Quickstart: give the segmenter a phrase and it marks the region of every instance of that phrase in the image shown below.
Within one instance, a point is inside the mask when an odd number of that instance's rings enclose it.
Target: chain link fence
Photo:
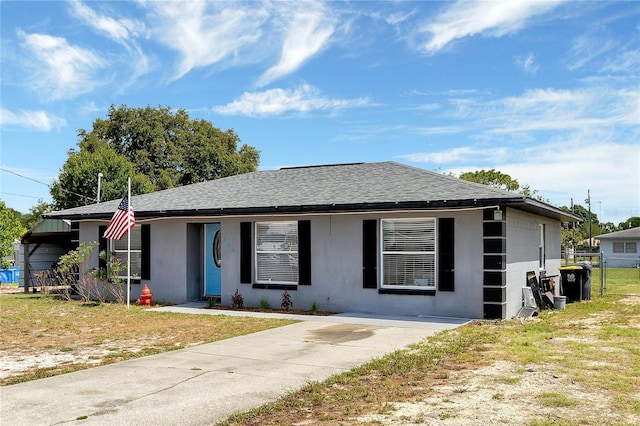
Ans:
[[[615,257],[603,256],[602,261],[602,273],[601,294],[622,295],[627,295],[640,296],[640,256],[635,258],[625,257]]]
[[[581,262],[589,262],[593,268],[591,278],[591,288],[595,291],[599,290],[599,295],[623,295],[640,296],[640,256],[636,257],[620,257],[608,256],[602,253],[596,252],[576,252],[572,253],[563,253],[562,258],[562,265],[567,266],[577,264]]]

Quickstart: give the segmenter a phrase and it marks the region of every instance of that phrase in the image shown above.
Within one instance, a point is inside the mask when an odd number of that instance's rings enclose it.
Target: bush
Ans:
[[[241,293],[240,294],[238,289],[236,289],[235,293],[232,295],[231,300],[231,305],[232,309],[242,309],[243,307],[244,302],[242,294]]]
[[[287,292],[286,288],[283,292],[281,299],[281,306],[285,311],[289,311],[293,304],[291,297],[291,295]]]
[[[261,310],[266,310],[270,308],[270,305],[266,297],[262,296],[259,300],[259,306]]]

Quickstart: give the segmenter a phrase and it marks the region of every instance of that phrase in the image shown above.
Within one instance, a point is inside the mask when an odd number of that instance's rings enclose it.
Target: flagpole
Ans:
[[[129,231],[127,233],[128,244],[127,245],[127,309],[131,308],[130,307],[130,283],[131,275],[130,271],[131,267],[131,253],[130,249],[131,241],[131,234],[130,230],[131,226],[131,217],[130,212],[132,208],[131,203],[131,180],[129,176],[128,181],[128,201],[127,222]]]

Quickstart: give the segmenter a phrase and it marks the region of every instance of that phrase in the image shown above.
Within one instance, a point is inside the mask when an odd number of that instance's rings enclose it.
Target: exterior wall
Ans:
[[[30,275],[29,282],[29,287],[37,286],[38,284],[34,274],[43,271],[53,271],[53,265],[59,261],[60,257],[68,252],[68,249],[57,244],[43,243],[39,245],[33,243],[28,246],[30,251],[37,247],[37,248],[29,257],[29,268],[28,270]],[[20,255],[19,262],[15,265],[20,267],[20,273],[19,282],[21,287],[24,287],[25,280],[24,253],[24,246],[20,244]]]
[[[151,280],[132,281],[130,291],[130,301],[134,301],[140,296],[143,284],[147,284],[152,292],[154,302],[160,302],[183,303],[187,301],[186,270],[186,252],[187,226],[185,221],[181,219],[169,219],[151,222],[151,242],[150,246],[151,254]],[[80,222],[79,241],[87,244],[99,241],[98,227],[106,222],[88,222]],[[89,268],[98,267],[98,252],[96,248],[92,253],[88,263]]]
[[[141,281],[150,287],[155,302],[183,303],[197,298],[198,286],[201,294],[204,288],[202,272],[203,253],[201,232],[203,223],[220,223],[222,231],[222,304],[230,305],[232,295],[237,288],[244,297],[245,306],[259,306],[260,298],[265,297],[272,307],[279,307],[282,290],[258,289],[249,284],[240,284],[240,223],[245,222],[287,220],[309,220],[311,225],[311,286],[298,285],[296,290],[290,291],[295,309],[309,309],[315,301],[321,311],[372,313],[391,315],[414,315],[480,318],[485,317],[486,281],[483,225],[486,221],[483,210],[471,209],[440,212],[374,212],[366,214],[310,215],[177,219],[150,220],[151,252],[151,279]],[[455,274],[455,291],[449,292],[435,290],[435,295],[395,294],[382,294],[376,289],[363,289],[363,220],[418,217],[455,218],[454,266]],[[549,275],[555,275],[560,264],[560,225],[557,221],[507,208],[504,218],[506,233],[506,262],[505,283],[497,290],[505,292],[503,318],[513,317],[522,305],[522,287],[526,285],[526,272],[532,270],[539,274],[538,256],[539,224],[546,224],[546,270]],[[98,240],[98,226],[104,222],[81,222],[79,241],[89,242]],[[131,284],[131,301],[139,297],[142,285]],[[98,261],[96,252],[91,260],[92,266],[97,266]],[[378,249],[378,272],[383,260]]]
[[[610,262],[607,262],[607,266],[611,267],[630,268],[638,267],[640,264],[640,240],[631,238],[622,238],[616,239],[610,238],[612,239],[604,239],[600,240],[600,250],[606,259],[611,258]],[[637,253],[613,253],[613,242],[636,242]]]
[[[557,268],[561,265],[561,224],[555,220],[512,209],[507,209],[507,271],[506,275],[507,283],[507,306],[506,319],[515,316],[522,305],[522,287],[526,287],[526,272],[535,271],[539,279],[540,271],[545,271],[548,276],[552,276],[560,274]],[[540,269],[539,260],[540,223],[545,225],[545,247],[546,261],[544,267]],[[556,278],[556,283],[560,281]]]
[[[322,311],[374,313],[393,315],[421,315],[482,318],[482,211],[476,210],[455,212],[395,213],[344,215],[324,215],[225,219],[221,220],[223,237],[222,265],[222,304],[231,304],[231,296],[237,288],[243,295],[246,306],[258,306],[261,297],[265,297],[273,307],[279,307],[282,290],[253,289],[251,284],[240,284],[239,248],[240,244],[240,222],[246,221],[293,220],[311,220],[311,239],[312,277],[310,286],[298,286],[297,290],[290,292],[295,308],[309,309],[314,301]],[[377,289],[364,289],[362,273],[362,221],[368,219],[397,218],[409,218],[414,217],[455,217],[455,292],[436,291],[436,295],[379,294]],[[379,254],[378,265],[382,262]]]

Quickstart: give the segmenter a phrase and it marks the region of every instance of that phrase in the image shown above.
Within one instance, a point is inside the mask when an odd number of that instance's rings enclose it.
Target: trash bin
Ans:
[[[19,268],[17,267],[10,267],[7,269],[0,269],[0,283],[6,283],[10,284],[18,281],[19,279]]]
[[[591,281],[592,265],[588,262],[580,262],[572,265],[558,267],[561,278],[561,295],[567,296],[567,302],[586,300],[591,300]]]

